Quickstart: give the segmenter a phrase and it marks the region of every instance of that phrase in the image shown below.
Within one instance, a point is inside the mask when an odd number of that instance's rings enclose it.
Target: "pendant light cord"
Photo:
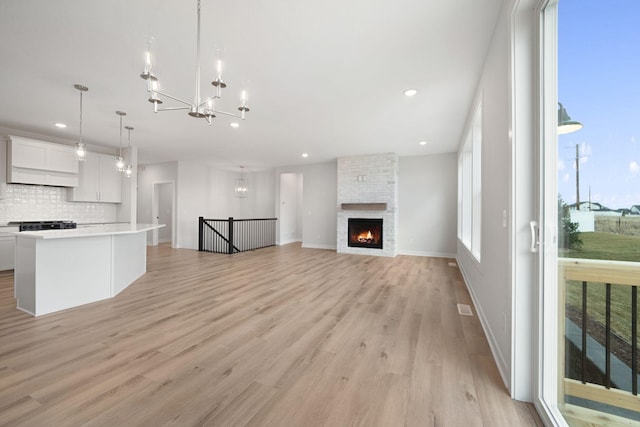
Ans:
[[[82,101],[83,97],[83,92],[84,91],[80,90],[80,116],[79,135],[79,143],[82,144],[82,115],[83,105]]]

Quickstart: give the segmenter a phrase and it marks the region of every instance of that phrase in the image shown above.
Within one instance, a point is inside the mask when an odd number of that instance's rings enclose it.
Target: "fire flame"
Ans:
[[[363,243],[369,243],[373,240],[373,236],[371,232],[369,231],[366,232],[368,233],[360,233],[357,237],[358,242]]]

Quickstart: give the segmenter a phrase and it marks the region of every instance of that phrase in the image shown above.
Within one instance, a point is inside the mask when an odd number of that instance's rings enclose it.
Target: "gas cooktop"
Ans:
[[[48,221],[21,221],[11,222],[7,225],[12,226],[18,226],[20,231],[35,231],[46,230],[69,229],[75,229],[78,225],[74,222],[70,221],[54,220]]]

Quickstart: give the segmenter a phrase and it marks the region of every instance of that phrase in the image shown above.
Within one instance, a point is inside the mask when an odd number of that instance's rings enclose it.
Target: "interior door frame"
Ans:
[[[156,181],[152,182],[151,212],[152,216],[151,221],[154,224],[158,224],[159,208],[159,193],[160,189],[159,186],[168,184],[172,185],[171,218],[171,247],[175,249],[176,237],[176,186],[174,180],[165,180],[161,181]],[[158,246],[158,237],[159,233],[157,228],[152,231],[152,246]]]

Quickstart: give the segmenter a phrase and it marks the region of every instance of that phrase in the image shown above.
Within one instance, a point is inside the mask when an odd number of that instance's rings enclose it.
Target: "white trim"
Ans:
[[[437,252],[419,251],[410,251],[398,250],[397,255],[417,256],[422,257],[446,258],[456,258],[456,254],[454,253]]]
[[[288,239],[275,243],[279,246],[280,246],[292,243],[301,242],[302,242],[302,240],[298,238],[294,238],[292,239]]]
[[[334,250],[335,252],[336,248],[337,250],[336,245],[315,244],[303,243],[302,248],[319,249]]]
[[[509,389],[509,383],[508,379],[509,367],[500,350],[496,339],[492,332],[491,328],[488,327],[488,322],[480,304],[475,294],[473,289],[469,284],[470,282],[464,270],[463,265],[456,256],[456,261],[460,270],[466,287],[469,292],[485,335],[492,353],[495,362],[503,382],[506,388]]]

